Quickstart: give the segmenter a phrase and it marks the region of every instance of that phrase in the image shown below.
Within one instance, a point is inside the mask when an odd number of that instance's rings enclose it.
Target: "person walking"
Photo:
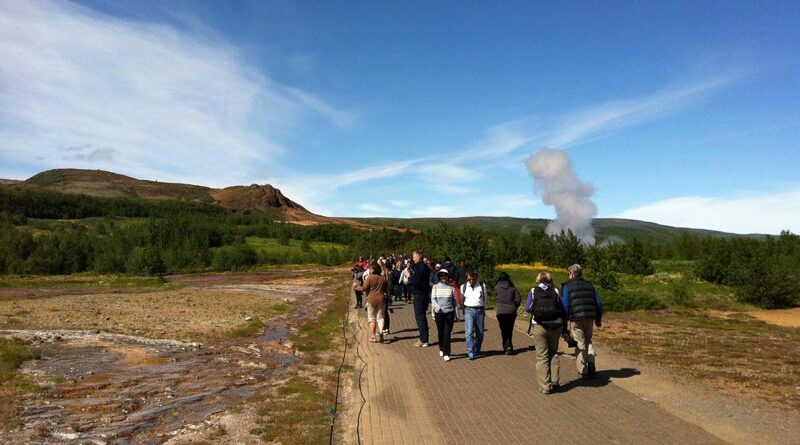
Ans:
[[[509,275],[505,272],[501,272],[499,279],[495,287],[495,292],[497,299],[496,315],[501,334],[503,351],[507,355],[512,355],[514,351],[512,340],[514,326],[517,315],[517,311],[521,303],[521,296],[519,291],[514,285]]]
[[[443,268],[437,272],[439,279],[438,283],[434,285],[431,291],[431,311],[437,327],[439,350],[439,354],[445,362],[450,361],[451,349],[451,338],[454,321],[454,317],[456,305],[456,289],[450,284],[449,275],[447,269]]]
[[[540,271],[536,278],[537,285],[530,290],[526,299],[525,311],[533,315],[532,336],[537,354],[536,365],[537,382],[541,393],[549,394],[559,388],[559,378],[560,364],[557,356],[560,336],[566,335],[566,314],[557,289],[553,284],[550,272],[546,271]]]
[[[394,301],[399,301],[402,297],[402,287],[400,283],[400,278],[403,271],[402,266],[400,262],[396,262],[395,265],[390,274],[391,292]]]
[[[413,304],[415,317],[419,332],[419,338],[413,346],[428,347],[428,340],[429,336],[427,314],[427,310],[430,299],[429,277],[430,273],[430,269],[423,261],[422,254],[418,251],[414,251],[412,257],[414,263],[412,267],[412,273],[409,279],[409,284],[413,297]]]
[[[364,280],[364,284],[360,286],[355,282],[353,288],[358,291],[361,291],[367,294],[367,315],[371,334],[370,343],[383,342],[383,336],[385,308],[385,295],[388,284],[386,277],[381,274],[381,269],[377,262],[372,262],[369,266],[369,276]]]
[[[572,337],[577,343],[576,365],[579,373],[584,377],[594,375],[596,371],[595,356],[595,351],[592,341],[593,327],[601,328],[602,322],[602,302],[595,286],[582,278],[582,267],[578,264],[574,264],[568,268],[569,280],[562,287],[562,305],[568,317],[568,328]]]
[[[467,275],[467,282],[461,288],[461,294],[463,303],[465,307],[465,313],[464,318],[467,355],[468,360],[473,360],[477,358],[481,351],[484,334],[485,306],[488,300],[488,296],[485,285],[477,280],[477,272],[469,272]]]
[[[402,291],[404,299],[407,303],[409,301],[410,297],[409,279],[412,273],[412,267],[413,263],[409,261],[406,266],[402,271],[400,279],[400,283],[402,287]]]
[[[357,262],[351,270],[353,281],[354,286],[355,304],[355,309],[362,308],[363,304],[362,300],[363,294],[361,291],[355,290],[355,284],[363,285],[363,278],[364,272],[362,268],[360,263]]]

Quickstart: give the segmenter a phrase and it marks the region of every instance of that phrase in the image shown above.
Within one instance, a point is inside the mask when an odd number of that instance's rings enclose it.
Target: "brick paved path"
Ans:
[[[632,375],[636,369],[603,369],[602,345],[598,344],[598,376],[591,380],[580,380],[570,355],[561,356],[561,391],[547,396],[538,393],[534,372],[535,352],[524,348],[533,343],[521,330],[514,333],[514,344],[521,352],[514,356],[500,355],[501,345],[496,319],[487,314],[483,356],[474,361],[466,361],[463,322],[455,325],[453,339],[453,360],[445,363],[438,355],[435,325],[431,322],[431,347],[421,348],[412,346],[418,335],[412,305],[400,302],[393,305],[392,330],[388,344],[368,344],[366,313],[358,311],[358,351],[367,364],[360,379],[366,401],[361,414],[359,430],[362,444],[554,444],[559,443],[588,444],[715,444],[723,442],[696,426],[670,415],[656,405],[614,385],[611,380]],[[361,399],[356,388],[355,413],[360,409]],[[525,321],[518,318],[518,327],[523,328]],[[362,363],[357,362],[357,375]]]

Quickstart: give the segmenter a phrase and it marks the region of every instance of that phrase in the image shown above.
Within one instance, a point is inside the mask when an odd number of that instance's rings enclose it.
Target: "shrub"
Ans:
[[[135,247],[126,263],[126,268],[128,273],[136,275],[156,275],[166,273],[166,268],[160,252],[157,248],[151,247]]]
[[[681,277],[671,283],[670,288],[669,302],[675,305],[687,307],[694,306],[695,301],[694,296],[690,289],[691,279],[685,275],[681,275]]]
[[[639,310],[653,310],[666,308],[663,302],[648,294],[635,292],[626,292],[612,292],[602,295],[603,311],[621,312]]]
[[[242,270],[258,263],[258,256],[255,250],[246,244],[237,244],[232,246],[225,246],[215,249],[212,263],[214,270]]]

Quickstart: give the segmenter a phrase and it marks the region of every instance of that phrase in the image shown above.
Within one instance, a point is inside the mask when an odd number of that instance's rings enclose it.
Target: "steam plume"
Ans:
[[[546,234],[555,235],[570,229],[584,244],[595,244],[595,233],[591,223],[597,212],[597,208],[591,198],[594,193],[594,187],[580,180],[574,171],[567,153],[561,150],[544,148],[528,158],[526,163],[528,170],[534,181],[534,189],[542,198],[543,204],[555,206],[557,218],[550,222],[546,229]]]

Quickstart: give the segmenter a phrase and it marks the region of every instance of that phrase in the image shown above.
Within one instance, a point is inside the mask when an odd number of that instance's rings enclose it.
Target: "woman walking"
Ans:
[[[559,338],[567,332],[566,315],[562,302],[557,289],[553,284],[551,274],[547,271],[540,271],[536,278],[537,286],[531,289],[526,300],[525,311],[533,314],[533,339],[537,354],[536,371],[539,389],[542,394],[549,394],[559,387],[559,360],[554,358],[558,351]]]
[[[438,336],[439,352],[444,361],[449,361],[451,353],[451,337],[454,321],[456,302],[456,292],[449,282],[447,269],[441,268],[437,274],[439,280],[433,287],[431,291],[431,311],[437,327]]]
[[[370,342],[383,342],[383,337],[385,306],[385,296],[388,284],[386,277],[381,274],[381,269],[377,262],[372,262],[369,266],[369,274],[361,287],[355,282],[353,288],[357,291],[361,291],[367,294],[367,313],[371,335]]]
[[[497,304],[496,315],[501,333],[503,350],[506,355],[512,355],[514,351],[512,340],[513,331],[518,309],[521,303],[521,295],[509,276],[506,272],[502,272],[495,287],[495,291],[497,298]]]

